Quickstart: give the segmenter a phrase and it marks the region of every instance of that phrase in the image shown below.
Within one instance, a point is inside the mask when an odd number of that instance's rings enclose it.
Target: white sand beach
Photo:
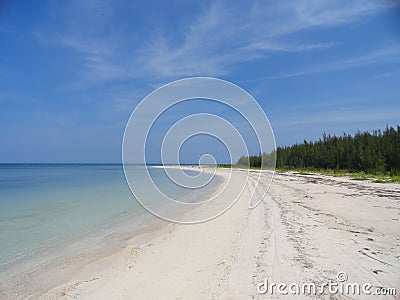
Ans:
[[[138,236],[130,241],[125,249],[87,265],[71,276],[67,282],[41,295],[41,299],[267,299],[271,298],[292,299],[291,295],[283,296],[259,293],[256,287],[266,279],[275,283],[309,283],[322,284],[335,279],[338,272],[345,272],[352,283],[369,283],[374,287],[396,288],[400,294],[400,185],[388,183],[374,183],[320,175],[301,175],[293,173],[277,173],[265,201],[254,210],[248,210],[248,200],[258,171],[252,171],[249,184],[237,203],[223,215],[205,223],[190,225],[180,225],[169,223],[162,229],[151,234]],[[311,297],[323,299],[377,299],[372,295],[349,296],[323,294]],[[232,180],[243,181],[246,175],[244,171],[234,169]],[[218,175],[226,176],[228,170],[218,169]],[[379,296],[383,299],[392,299],[396,296]],[[295,298],[300,299],[307,296],[303,295]]]

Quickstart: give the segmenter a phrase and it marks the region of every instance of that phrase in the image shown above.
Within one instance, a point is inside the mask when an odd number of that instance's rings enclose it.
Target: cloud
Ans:
[[[276,52],[300,52],[321,49],[325,49],[334,47],[338,45],[340,45],[340,43],[323,43],[313,44],[297,45],[283,44],[267,42],[255,42],[246,47],[248,48],[246,49],[259,50],[269,51]]]
[[[370,52],[363,55],[353,57],[322,64],[316,65],[311,66],[297,70],[286,73],[275,75],[269,76],[265,79],[276,79],[293,77],[302,76],[321,73],[328,72],[345,69],[378,64],[396,63],[400,63],[400,45],[391,45],[391,46],[376,50]]]
[[[359,18],[378,13],[381,11],[392,8],[399,5],[399,1],[367,1],[363,0],[355,1],[348,1],[344,0],[338,1],[326,1],[299,1],[296,9],[299,19],[306,24],[313,26],[331,26],[353,22]]]
[[[204,75],[218,76],[228,74],[236,64],[268,57],[273,52],[299,52],[329,49],[341,44],[337,42],[321,42],[308,44],[284,41],[287,35],[312,28],[321,27],[337,26],[362,20],[367,15],[375,14],[390,8],[395,4],[391,2],[378,3],[363,1],[333,3],[328,1],[317,2],[301,1],[293,1],[285,4],[268,2],[268,5],[262,5],[258,2],[251,6],[241,6],[230,3],[216,2],[201,14],[191,23],[183,25],[183,36],[180,43],[164,32],[153,37],[153,41],[144,47],[142,51],[143,67],[148,73],[161,77]]]
[[[79,81],[71,86],[79,86],[113,80],[123,80],[135,78],[146,78],[159,81],[188,76],[223,76],[231,73],[238,64],[261,59],[266,59],[274,53],[281,52],[285,53],[324,50],[340,45],[340,42],[315,41],[308,43],[300,43],[291,37],[288,41],[287,35],[311,29],[336,26],[365,20],[365,16],[376,14],[393,7],[397,3],[386,1],[379,2],[371,1],[341,1],[337,2],[325,1],[310,2],[305,0],[284,2],[255,2],[250,5],[246,3],[231,3],[220,1],[213,2],[192,18],[183,18],[176,21],[176,28],[170,29],[171,24],[161,24],[157,27],[151,26],[142,32],[121,30],[122,25],[117,12],[123,9],[128,9],[129,3],[125,3],[118,7],[110,2],[101,5],[96,1],[72,1],[64,10],[56,9],[56,17],[62,20],[60,27],[55,30],[50,29],[50,36],[57,34],[57,38],[51,39],[56,43],[77,53],[82,62]]]

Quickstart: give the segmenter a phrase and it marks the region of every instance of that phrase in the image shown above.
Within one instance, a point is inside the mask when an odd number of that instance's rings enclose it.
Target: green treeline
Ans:
[[[385,131],[376,130],[371,133],[367,132],[358,132],[353,136],[349,134],[344,134],[340,136],[323,134],[322,138],[315,142],[311,142],[304,141],[303,143],[290,146],[278,147],[276,153],[263,154],[263,168],[265,165],[265,161],[270,162],[272,158],[276,155],[276,168],[296,168],[329,169],[346,170],[352,172],[357,172],[362,171],[368,173],[390,173],[391,176],[400,174],[400,126],[397,126],[397,130],[392,127],[386,127]],[[237,164],[243,166],[249,166],[255,168],[260,168],[262,162],[261,155],[256,155],[248,157],[241,157]]]

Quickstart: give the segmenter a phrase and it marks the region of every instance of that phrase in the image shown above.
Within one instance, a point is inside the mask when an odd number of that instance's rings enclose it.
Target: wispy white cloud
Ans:
[[[372,51],[363,55],[330,62],[311,66],[297,70],[286,73],[276,75],[268,76],[267,79],[275,79],[293,77],[308,75],[333,71],[351,68],[376,64],[395,63],[400,63],[400,45],[390,45],[392,46]]]
[[[353,2],[343,1],[333,4],[329,1],[316,2],[302,1],[293,1],[293,2],[261,4],[259,1],[251,6],[235,6],[232,2],[228,5],[221,2],[216,2],[193,22],[187,25],[181,43],[168,39],[168,35],[154,36],[153,42],[144,46],[143,66],[146,71],[157,76],[183,76],[208,74],[217,76],[226,74],[234,64],[267,57],[275,52],[299,52],[328,49],[340,45],[340,42],[297,43],[285,41],[287,35],[312,28],[342,25],[362,20],[365,16],[375,14],[392,7],[396,3],[392,2],[375,3],[370,1],[357,1]]]
[[[287,38],[288,35],[316,27],[336,26],[363,21],[365,16],[372,15],[388,9],[397,4],[393,1],[341,1],[337,2],[325,1],[309,2],[304,0],[284,2],[256,2],[250,5],[245,5],[236,3],[214,2],[197,16],[179,23],[177,29],[171,34],[160,24],[160,28],[152,28],[141,34],[148,35],[147,42],[140,41],[135,34],[129,35],[125,32],[121,33],[119,27],[107,34],[101,32],[107,28],[106,24],[113,26],[119,23],[115,13],[117,8],[110,3],[101,4],[96,1],[71,2],[70,6],[65,9],[67,16],[78,15],[78,21],[68,22],[60,30],[66,31],[53,40],[59,44],[78,53],[83,61],[79,85],[90,83],[131,78],[144,77],[160,80],[185,76],[201,75],[218,76],[229,74],[236,65],[248,61],[267,58],[277,52],[300,52],[330,49],[341,44],[341,41],[317,41],[306,43]],[[363,62],[349,61],[341,65],[359,64]],[[106,21],[98,16],[105,14]],[[84,18],[89,14],[90,22]],[[334,66],[323,67],[332,69]]]
[[[367,1],[363,0],[353,1],[348,1],[344,0],[338,1],[333,1],[326,0],[322,1],[297,1],[297,13],[300,20],[310,26],[332,26],[352,22],[362,17],[378,13],[379,12],[399,5],[399,1]]]
[[[93,39],[95,38],[88,39],[84,39],[71,36],[63,36],[58,38],[53,42],[55,42],[73,50],[79,52],[91,55],[113,55],[115,52],[115,48],[113,45],[112,41],[100,39]]]
[[[329,43],[307,44],[304,45],[300,44],[292,44],[294,45],[286,44],[282,43],[284,44],[269,42],[264,42],[257,42],[253,43],[246,47],[247,49],[252,50],[258,50],[276,52],[299,52],[315,50],[320,49],[325,49],[334,47],[340,45],[340,43]]]

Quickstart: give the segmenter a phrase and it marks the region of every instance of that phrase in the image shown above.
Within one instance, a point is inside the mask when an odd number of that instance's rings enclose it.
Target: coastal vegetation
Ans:
[[[309,172],[317,172],[332,175],[347,175],[359,180],[372,179],[377,182],[392,181],[400,181],[400,125],[396,128],[387,126],[384,130],[375,130],[372,132],[358,132],[353,135],[344,133],[339,136],[324,133],[322,137],[316,141],[305,141],[289,146],[278,146],[276,151],[268,154],[264,153],[247,157],[243,156],[238,160],[237,165],[241,167],[246,166],[253,168],[265,168],[264,161],[269,161],[276,155],[276,167],[278,171],[295,171],[305,175]]]

